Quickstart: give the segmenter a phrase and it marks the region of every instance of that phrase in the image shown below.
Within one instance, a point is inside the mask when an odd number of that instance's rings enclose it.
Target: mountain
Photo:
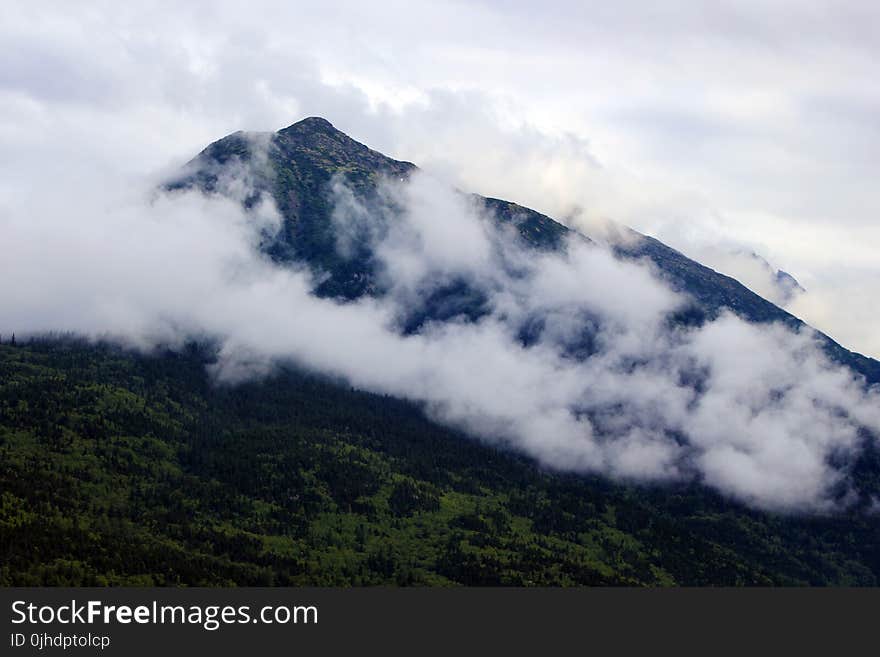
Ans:
[[[880,481],[880,454],[869,439],[850,470],[859,498],[833,514],[783,514],[757,510],[688,477],[653,485],[559,472],[515,451],[490,446],[427,416],[423,404],[352,388],[349,383],[282,363],[270,376],[234,385],[218,385],[209,372],[220,359],[217,345],[206,341],[145,353],[69,336],[51,336],[0,344],[0,585],[388,585],[877,585],[880,581],[880,526],[875,519]],[[315,272],[316,295],[345,301],[387,293],[369,242],[357,244],[353,253],[340,254],[328,188],[339,175],[365,206],[380,202],[380,180],[412,177],[417,167],[376,153],[317,118],[308,118],[274,134],[235,133],[208,146],[166,188],[171,191],[190,189],[235,196],[248,209],[269,193],[283,217],[279,233],[264,236],[261,249],[280,266],[307,266]],[[683,325],[700,326],[728,309],[752,323],[780,322],[797,329],[802,322],[739,284],[651,238],[634,233],[614,248],[619,259],[650,259],[662,277],[692,301],[671,319]],[[527,254],[536,256],[567,248],[569,238],[590,241],[541,213],[503,200],[466,195],[496,221],[511,228]],[[410,310],[401,331],[415,334],[427,319],[473,320],[486,312],[480,290],[465,280],[442,286]],[[827,353],[873,382],[880,380],[879,364],[822,337]],[[232,183],[243,178],[248,182],[244,195]]]
[[[221,192],[223,174],[243,165],[252,183],[252,195],[243,202],[252,203],[262,192],[273,197],[283,218],[282,230],[264,249],[279,263],[303,262],[326,277],[316,289],[316,295],[351,299],[376,292],[375,271],[370,252],[364,250],[351,259],[338,254],[327,189],[335,175],[343,175],[347,185],[367,204],[374,202],[378,183],[384,177],[407,179],[417,168],[414,164],[385,156],[352,139],[323,118],[309,117],[275,133],[234,133],[209,145],[185,167],[184,173],[167,183],[168,190],[197,188],[207,192]],[[694,302],[681,317],[682,321],[697,323],[716,318],[724,308],[747,320],[760,323],[779,322],[798,330],[804,322],[745,287],[735,279],[708,268],[655,239],[627,228],[628,238],[614,248],[619,257],[634,260],[648,257],[672,288],[685,294]],[[500,223],[514,226],[524,244],[536,249],[559,249],[572,229],[539,212],[511,202],[472,194]],[[450,307],[468,316],[481,315],[479,294],[459,284],[427,302],[434,306],[414,310],[408,326],[411,330],[427,318],[443,318]],[[880,361],[849,351],[824,334],[819,335],[830,358],[864,376],[869,384],[880,383]]]

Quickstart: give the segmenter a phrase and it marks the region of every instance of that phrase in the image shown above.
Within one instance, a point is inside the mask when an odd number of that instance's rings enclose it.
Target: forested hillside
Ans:
[[[528,459],[502,452],[432,423],[411,403],[361,392],[290,368],[262,381],[232,387],[212,385],[205,367],[211,356],[205,347],[143,356],[69,338],[0,346],[0,585],[257,585],[436,584],[563,585],[592,584],[633,585],[876,584],[880,566],[880,530],[875,518],[862,511],[826,518],[773,516],[745,509],[697,486],[656,488],[617,486],[601,479],[544,473]],[[877,472],[876,465],[864,463],[865,472]]]

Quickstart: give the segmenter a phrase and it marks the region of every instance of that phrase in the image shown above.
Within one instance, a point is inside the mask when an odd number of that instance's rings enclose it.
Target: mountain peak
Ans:
[[[350,174],[352,169],[362,169],[361,173],[368,176],[380,171],[401,178],[416,167],[410,163],[397,161],[369,148],[335,127],[328,120],[312,115],[278,131],[272,141],[279,150],[284,160],[290,162],[306,156],[316,167],[330,171],[345,168]]]
[[[317,116],[310,116],[294,123],[278,132],[296,131],[299,132],[304,131],[315,132],[313,131],[326,132],[340,132],[325,118]]]

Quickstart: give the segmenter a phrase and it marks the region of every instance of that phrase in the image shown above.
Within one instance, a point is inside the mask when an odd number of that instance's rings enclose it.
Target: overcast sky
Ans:
[[[880,4],[873,2],[496,2],[189,2],[44,2],[5,0],[0,13],[0,214],[29,194],[45,193],[59,177],[74,182],[84,169],[112,172],[115,181],[153,176],[188,159],[207,143],[237,129],[274,130],[309,115],[320,115],[371,147],[420,164],[469,190],[519,201],[588,229],[604,218],[620,221],[746,279],[750,271],[729,254],[755,252],[794,275],[808,291],[788,308],[851,348],[880,357],[880,276],[877,172],[880,167],[880,88],[875,70],[880,57]]]

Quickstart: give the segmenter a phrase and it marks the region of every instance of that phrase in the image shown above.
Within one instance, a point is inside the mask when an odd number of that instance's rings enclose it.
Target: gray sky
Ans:
[[[522,202],[589,229],[607,217],[656,236],[767,293],[749,264],[730,255],[753,251],[796,276],[808,291],[788,308],[850,347],[880,357],[880,315],[875,308],[880,289],[879,226],[880,195],[873,179],[880,163],[880,89],[875,71],[880,55],[880,5],[873,2],[669,2],[665,3],[517,2],[298,2],[286,3],[38,2],[5,1],[0,14],[0,213],[29,189],[37,195],[49,181],[85,175],[80,167],[135,179],[181,163],[208,142],[237,129],[274,130],[309,115],[320,115],[372,147],[416,162],[470,190]]]

